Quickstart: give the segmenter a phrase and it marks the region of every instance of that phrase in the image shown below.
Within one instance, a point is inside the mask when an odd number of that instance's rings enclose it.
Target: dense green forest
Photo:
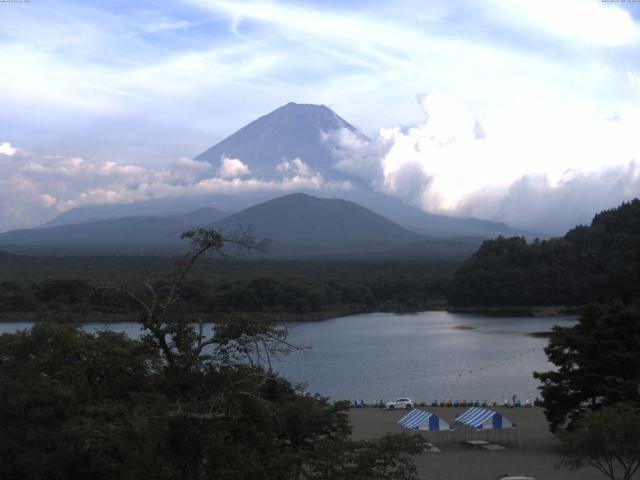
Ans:
[[[569,231],[564,237],[528,242],[523,237],[499,238],[484,242],[478,251],[465,262],[428,260],[285,260],[212,258],[197,265],[189,280],[182,285],[180,297],[191,312],[209,315],[243,312],[284,319],[318,318],[367,311],[412,311],[431,308],[452,307],[508,306],[525,307],[557,305],[578,306],[619,298],[625,301],[640,297],[640,200],[634,200],[617,208],[597,214],[589,226],[579,226]],[[131,310],[131,300],[119,290],[129,285],[148,282],[162,289],[162,278],[176,261],[167,257],[106,255],[89,257],[69,257],[14,255],[0,252],[0,318],[13,319],[45,314],[74,313],[84,319],[89,314],[112,316],[127,315]]]
[[[456,272],[450,287],[449,302],[460,306],[483,305],[499,306],[580,305],[617,298],[627,301],[640,297],[640,200],[636,199],[616,208],[596,214],[589,226],[579,226],[569,231],[564,237],[528,243],[521,237],[506,238],[502,237],[484,243],[476,253]]]
[[[405,311],[437,307],[445,303],[448,285],[459,263],[431,261],[289,261],[222,259],[212,258],[197,265],[188,281],[181,286],[180,295],[187,309],[193,312],[207,314],[249,312],[274,317],[312,318],[375,310]],[[7,319],[38,314],[76,313],[80,319],[88,314],[125,315],[132,311],[131,300],[119,290],[129,285],[149,282],[162,289],[163,277],[176,261],[165,257],[98,256],[94,257],[40,257],[0,254],[0,314]]]
[[[350,438],[349,402],[332,402],[321,396],[307,394],[271,370],[271,357],[301,348],[289,342],[287,327],[242,315],[220,319],[208,337],[185,308],[184,300],[176,295],[196,264],[208,250],[220,251],[225,240],[216,232],[204,230],[192,233],[193,249],[163,280],[167,288],[141,284],[127,292],[134,301],[145,333],[139,341],[108,331],[91,334],[63,321],[38,323],[31,329],[0,336],[0,478],[10,480],[33,479],[126,479],[187,480],[209,478],[235,480],[271,479],[324,480],[370,479],[415,480],[417,471],[412,457],[426,451],[426,441],[421,435],[387,435],[378,439],[356,441]]]

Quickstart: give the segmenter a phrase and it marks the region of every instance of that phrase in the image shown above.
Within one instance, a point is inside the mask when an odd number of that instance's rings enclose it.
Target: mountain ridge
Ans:
[[[310,240],[316,237],[325,238],[343,236],[365,237],[369,235],[385,235],[395,238],[414,238],[416,234],[407,230],[381,215],[353,202],[338,198],[321,198],[298,192],[285,195],[253,206],[217,221],[214,226],[224,228],[250,226],[259,234],[290,240]]]
[[[234,182],[250,177],[266,184],[273,183],[274,187],[254,190],[238,191],[229,194],[217,193],[154,199],[126,204],[83,206],[65,212],[41,226],[46,227],[121,217],[183,214],[209,204],[232,213],[276,197],[282,194],[281,182],[286,180],[295,185],[294,179],[311,179],[310,186],[295,190],[319,196],[335,195],[335,191],[322,186],[328,182],[348,182],[351,188],[340,191],[340,195],[390,219],[403,227],[421,234],[442,238],[461,237],[493,238],[499,235],[510,235],[544,236],[517,231],[502,223],[472,218],[464,219],[427,213],[396,198],[377,192],[362,180],[336,169],[332,149],[321,137],[328,131],[343,128],[366,140],[364,135],[325,105],[301,104],[291,102],[255,120],[199,155],[195,158],[219,167],[222,156],[235,157],[247,166],[230,173]],[[299,163],[293,162],[295,158],[301,159]]]
[[[60,225],[30,229],[18,229],[0,234],[0,245],[63,246],[92,246],[96,247],[105,246],[125,246],[132,245],[147,246],[165,242],[171,244],[178,245],[180,232],[200,225],[211,224],[226,214],[222,211],[209,207],[204,207],[182,215],[135,216],[112,218],[80,223]]]
[[[0,235],[0,247],[8,251],[24,253],[33,251],[62,253],[67,249],[74,253],[78,249],[89,252],[124,252],[138,254],[148,252],[175,254],[188,247],[180,238],[182,231],[199,226],[215,228],[230,236],[238,232],[245,233],[249,227],[256,238],[268,237],[272,243],[267,256],[274,258],[374,258],[379,255],[390,257],[433,257],[457,258],[471,254],[480,243],[481,239],[449,239],[445,241],[411,232],[383,216],[351,201],[337,198],[321,198],[301,193],[293,193],[257,204],[234,214],[219,218],[221,212],[213,209],[200,209],[183,216],[128,217],[26,230],[17,230]]]
[[[349,180],[360,184],[360,180],[333,168],[334,158],[330,148],[323,139],[321,134],[340,129],[346,129],[363,138],[367,138],[344,119],[324,105],[289,103],[273,111],[256,119],[200,154],[194,158],[199,161],[206,161],[217,167],[223,157],[238,159],[248,166],[252,174],[264,180],[273,180],[282,178],[282,174],[287,172],[283,162],[298,158],[314,172],[320,173],[325,180]]]
[[[627,301],[640,297],[640,199],[635,199],[616,208],[603,211],[595,215],[590,225],[579,225],[568,231],[564,236],[541,241],[528,242],[520,237],[506,238],[502,237],[485,242],[457,271],[451,284],[450,303],[461,306],[525,306],[584,305],[595,301],[602,302],[617,298]]]

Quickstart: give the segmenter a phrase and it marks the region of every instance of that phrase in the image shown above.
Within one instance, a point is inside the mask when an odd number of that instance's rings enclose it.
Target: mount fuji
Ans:
[[[308,196],[290,196],[287,202],[268,204],[274,206],[302,202],[295,210],[297,217],[311,219],[319,214],[318,203],[309,201],[309,194],[319,198],[341,200],[349,203],[322,203],[323,208],[334,211],[338,223],[339,206],[353,208],[353,227],[349,231],[350,238],[373,239],[367,232],[356,232],[360,221],[357,217],[365,211],[391,222],[404,231],[403,236],[394,234],[394,238],[402,238],[401,245],[411,237],[412,242],[420,241],[414,235],[430,238],[432,242],[451,238],[478,246],[482,239],[527,234],[512,229],[505,224],[472,218],[456,218],[426,213],[418,208],[376,191],[366,180],[340,170],[336,165],[335,146],[329,139],[334,132],[345,133],[360,141],[367,142],[367,137],[326,106],[289,103],[257,119],[195,157],[197,161],[210,163],[217,170],[218,180],[241,184],[245,179],[261,188],[164,198],[126,204],[84,206],[67,211],[37,229],[27,229],[0,235],[0,245],[15,242],[27,247],[30,237],[41,247],[66,238],[85,238],[90,246],[92,234],[88,233],[83,237],[83,224],[94,232],[102,232],[98,240],[117,239],[125,230],[127,238],[136,240],[141,246],[153,244],[154,238],[144,239],[147,233],[156,231],[155,239],[163,237],[157,233],[166,231],[159,226],[150,229],[144,217],[153,217],[153,225],[163,221],[194,224],[180,218],[204,207],[225,213],[230,219],[207,217],[228,226],[233,219],[241,218],[244,223],[264,224],[254,209],[237,217],[232,214],[288,194],[301,193]],[[280,224],[279,216],[288,216],[290,210],[269,208],[271,225]],[[297,231],[298,240],[316,235],[312,229],[321,227],[310,221],[299,224],[310,228],[310,232]],[[282,245],[289,244],[286,232],[269,231]],[[339,244],[340,230],[347,226],[343,217],[343,223],[329,243]],[[333,213],[323,219],[323,229],[328,229]],[[305,247],[305,253],[314,253],[309,249]],[[66,232],[66,227],[72,227],[72,231]],[[131,219],[119,222],[114,219]]]

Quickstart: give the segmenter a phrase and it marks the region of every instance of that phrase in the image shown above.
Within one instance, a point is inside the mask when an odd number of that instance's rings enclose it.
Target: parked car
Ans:
[[[415,407],[415,403],[412,399],[408,398],[398,398],[398,399],[391,401],[385,403],[385,408],[390,410],[397,409],[405,409],[409,410]]]

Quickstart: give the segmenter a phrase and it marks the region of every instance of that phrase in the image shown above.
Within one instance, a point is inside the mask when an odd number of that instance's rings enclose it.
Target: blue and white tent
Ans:
[[[430,412],[418,409],[411,410],[411,412],[397,422],[404,428],[425,431],[448,431],[452,430],[447,422],[436,415]]]
[[[505,418],[500,413],[480,407],[472,407],[454,419],[454,422],[472,428],[480,430],[496,430],[510,428],[514,428],[516,424]]]

